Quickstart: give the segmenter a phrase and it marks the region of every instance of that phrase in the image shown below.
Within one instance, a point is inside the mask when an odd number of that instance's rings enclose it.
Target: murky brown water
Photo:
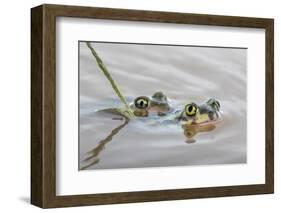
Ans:
[[[175,46],[97,43],[93,42],[92,45],[102,59],[124,95],[129,102],[141,95],[150,96],[157,91],[162,91],[168,96],[173,106],[181,106],[190,101],[201,103],[212,97],[219,99],[223,113],[223,120],[214,127],[199,130],[191,140],[186,136],[195,132],[184,132],[180,125],[157,122],[153,119],[137,119],[128,123],[123,120],[112,120],[112,116],[96,112],[101,109],[122,106],[107,80],[99,69],[93,56],[84,42],[80,42],[80,116],[79,149],[80,169],[105,169],[151,167],[197,165],[241,163],[246,163],[246,100],[247,78],[246,74],[247,64],[247,49]]]

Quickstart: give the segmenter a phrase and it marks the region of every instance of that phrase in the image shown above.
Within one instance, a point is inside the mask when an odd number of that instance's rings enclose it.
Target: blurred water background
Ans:
[[[247,156],[246,124],[247,72],[247,49],[239,48],[198,47],[186,46],[148,45],[133,44],[103,43],[91,42],[92,46],[102,59],[125,97],[130,102],[137,96],[150,96],[157,91],[162,91],[167,95],[171,104],[175,106],[180,106],[190,102],[202,103],[212,97],[220,101],[223,119],[212,132],[203,132],[195,135],[192,141],[185,136],[181,127],[173,124],[167,125],[156,124],[152,122],[145,122],[141,119],[127,123],[121,120],[112,120],[112,115],[100,114],[96,112],[100,109],[123,106],[120,102],[109,83],[98,67],[96,62],[85,42],[79,42],[79,88],[80,92],[79,101],[80,106],[79,117],[79,169],[106,169],[177,166],[221,164],[246,163]]]

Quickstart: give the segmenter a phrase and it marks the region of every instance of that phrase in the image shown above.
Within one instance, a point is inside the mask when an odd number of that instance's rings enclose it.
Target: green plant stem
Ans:
[[[105,65],[101,59],[98,55],[97,53],[91,45],[90,42],[86,42],[86,43],[88,47],[91,51],[92,54],[95,58],[99,67],[103,73],[109,81],[113,89],[117,95],[120,99],[123,104],[125,105],[126,111],[128,115],[128,118],[135,118],[135,116],[132,110],[126,101],[124,97],[117,86],[110,74],[108,70]]]

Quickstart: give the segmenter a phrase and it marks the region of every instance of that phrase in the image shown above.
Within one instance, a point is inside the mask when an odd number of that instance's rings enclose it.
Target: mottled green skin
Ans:
[[[220,105],[218,101],[216,99],[212,98],[206,102],[199,105],[195,103],[190,103],[196,106],[197,108],[196,114],[191,116],[187,115],[185,109],[182,109],[174,112],[170,119],[174,119],[175,121],[179,121],[185,124],[189,125],[193,125],[204,124],[213,122],[217,121],[221,119]]]
[[[168,100],[166,96],[163,92],[155,92],[150,98],[145,96],[141,96],[136,98],[144,98],[148,100],[149,104],[147,108],[145,108],[141,109],[136,107],[135,102],[135,101],[129,105],[133,112],[136,117],[146,117],[152,114],[163,115],[164,115],[171,110],[171,106],[169,105]],[[100,112],[104,112],[116,115],[119,115],[128,118],[125,109],[121,108],[107,108],[109,109],[100,110]]]
[[[210,123],[215,122],[221,119],[220,106],[219,102],[212,98],[205,102],[199,105],[192,103],[190,103],[196,107],[196,113],[192,116],[187,115],[185,110],[185,106],[177,110],[174,109],[169,105],[167,97],[161,92],[156,92],[149,98],[144,96],[140,96],[148,99],[150,103],[148,107],[144,109],[140,109],[136,107],[134,103],[130,104],[130,108],[133,110],[135,117],[147,117],[151,115],[158,116],[161,122],[179,122],[185,125],[201,125]],[[122,109],[123,108],[111,108],[102,110],[101,111],[113,114],[122,116],[128,118]]]
[[[172,108],[169,104],[168,101],[167,96],[162,92],[155,92],[150,98],[148,97],[142,96],[137,98],[144,98],[148,100],[149,102],[149,104],[147,108],[143,109],[137,107],[134,100],[134,103],[130,104],[131,109],[133,110],[135,115],[139,117],[146,117],[153,114],[154,115],[156,114],[160,116],[163,115],[164,115],[169,112]],[[135,101],[137,99],[136,97]]]

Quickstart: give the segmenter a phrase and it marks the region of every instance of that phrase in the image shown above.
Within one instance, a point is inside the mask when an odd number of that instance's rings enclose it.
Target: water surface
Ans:
[[[138,119],[127,123],[121,119],[113,120],[111,115],[96,112],[101,109],[115,107],[121,107],[122,105],[105,77],[99,69],[85,42],[79,42],[79,88],[80,92],[79,101],[80,112],[79,143],[79,169],[106,169],[152,167],[198,165],[246,163],[246,88],[247,50],[242,48],[224,48],[180,46],[124,44],[91,42],[93,47],[102,59],[125,97],[130,102],[137,96],[150,96],[157,91],[163,91],[168,97],[172,105],[181,106],[189,102],[201,103],[212,97],[220,101],[223,119],[212,131],[198,133],[191,139],[186,137],[180,125],[158,123],[153,120]]]

